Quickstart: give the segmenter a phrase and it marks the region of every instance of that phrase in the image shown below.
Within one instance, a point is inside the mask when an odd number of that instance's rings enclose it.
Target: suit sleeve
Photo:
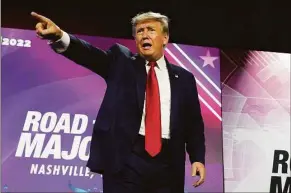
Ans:
[[[96,73],[102,77],[106,80],[107,79],[110,67],[110,64],[112,64],[112,60],[114,59],[113,52],[114,47],[112,47],[108,50],[105,51],[99,48],[95,47],[89,43],[81,39],[80,39],[73,35],[69,34],[70,40],[70,42],[68,46],[65,51],[58,53],[80,65]]]
[[[205,164],[205,143],[204,128],[204,124],[201,112],[199,100],[198,96],[198,92],[195,79],[193,75],[192,76],[191,83],[191,87],[188,93],[188,104],[186,108],[187,110],[186,114],[187,118],[187,122],[186,143],[186,148],[188,155],[192,165],[195,162],[200,162],[204,164]]]

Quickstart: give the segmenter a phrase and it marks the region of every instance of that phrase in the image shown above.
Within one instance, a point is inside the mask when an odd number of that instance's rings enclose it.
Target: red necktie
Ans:
[[[159,90],[158,81],[155,72],[154,67],[156,66],[156,62],[151,62],[149,63],[150,67],[147,77],[146,92],[146,105],[145,126],[145,148],[148,153],[153,157],[159,153],[161,149],[161,122],[160,101]]]

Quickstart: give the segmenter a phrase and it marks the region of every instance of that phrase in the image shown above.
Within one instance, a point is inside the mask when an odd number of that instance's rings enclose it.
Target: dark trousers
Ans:
[[[156,157],[152,157],[145,151],[144,138],[143,136],[139,136],[133,148],[133,150],[124,167],[119,173],[112,175],[108,175],[104,172],[103,179],[103,192],[106,193],[170,193],[171,191],[170,187],[171,183],[170,178],[169,159],[169,155],[168,140],[163,140],[162,150]]]

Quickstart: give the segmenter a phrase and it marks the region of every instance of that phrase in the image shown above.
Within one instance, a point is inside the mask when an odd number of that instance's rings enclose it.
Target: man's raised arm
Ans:
[[[89,43],[72,35],[65,32],[50,19],[42,15],[32,12],[31,14],[38,22],[35,27],[37,36],[40,38],[48,41],[48,43],[55,52],[64,56],[78,64],[83,66],[98,74],[106,79],[108,74],[109,68],[110,63],[113,58],[111,49],[107,51],[97,48],[93,46]]]

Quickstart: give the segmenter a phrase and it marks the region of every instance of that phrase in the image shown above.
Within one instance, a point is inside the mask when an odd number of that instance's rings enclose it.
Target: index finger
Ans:
[[[200,185],[204,182],[205,178],[205,170],[198,171],[200,172],[200,179],[193,185],[196,187]]]
[[[197,187],[201,185],[204,181],[204,178],[201,177],[195,184],[194,182],[194,186]]]
[[[49,19],[41,15],[34,12],[31,12],[31,15],[35,18],[42,22],[48,22],[49,20]]]

